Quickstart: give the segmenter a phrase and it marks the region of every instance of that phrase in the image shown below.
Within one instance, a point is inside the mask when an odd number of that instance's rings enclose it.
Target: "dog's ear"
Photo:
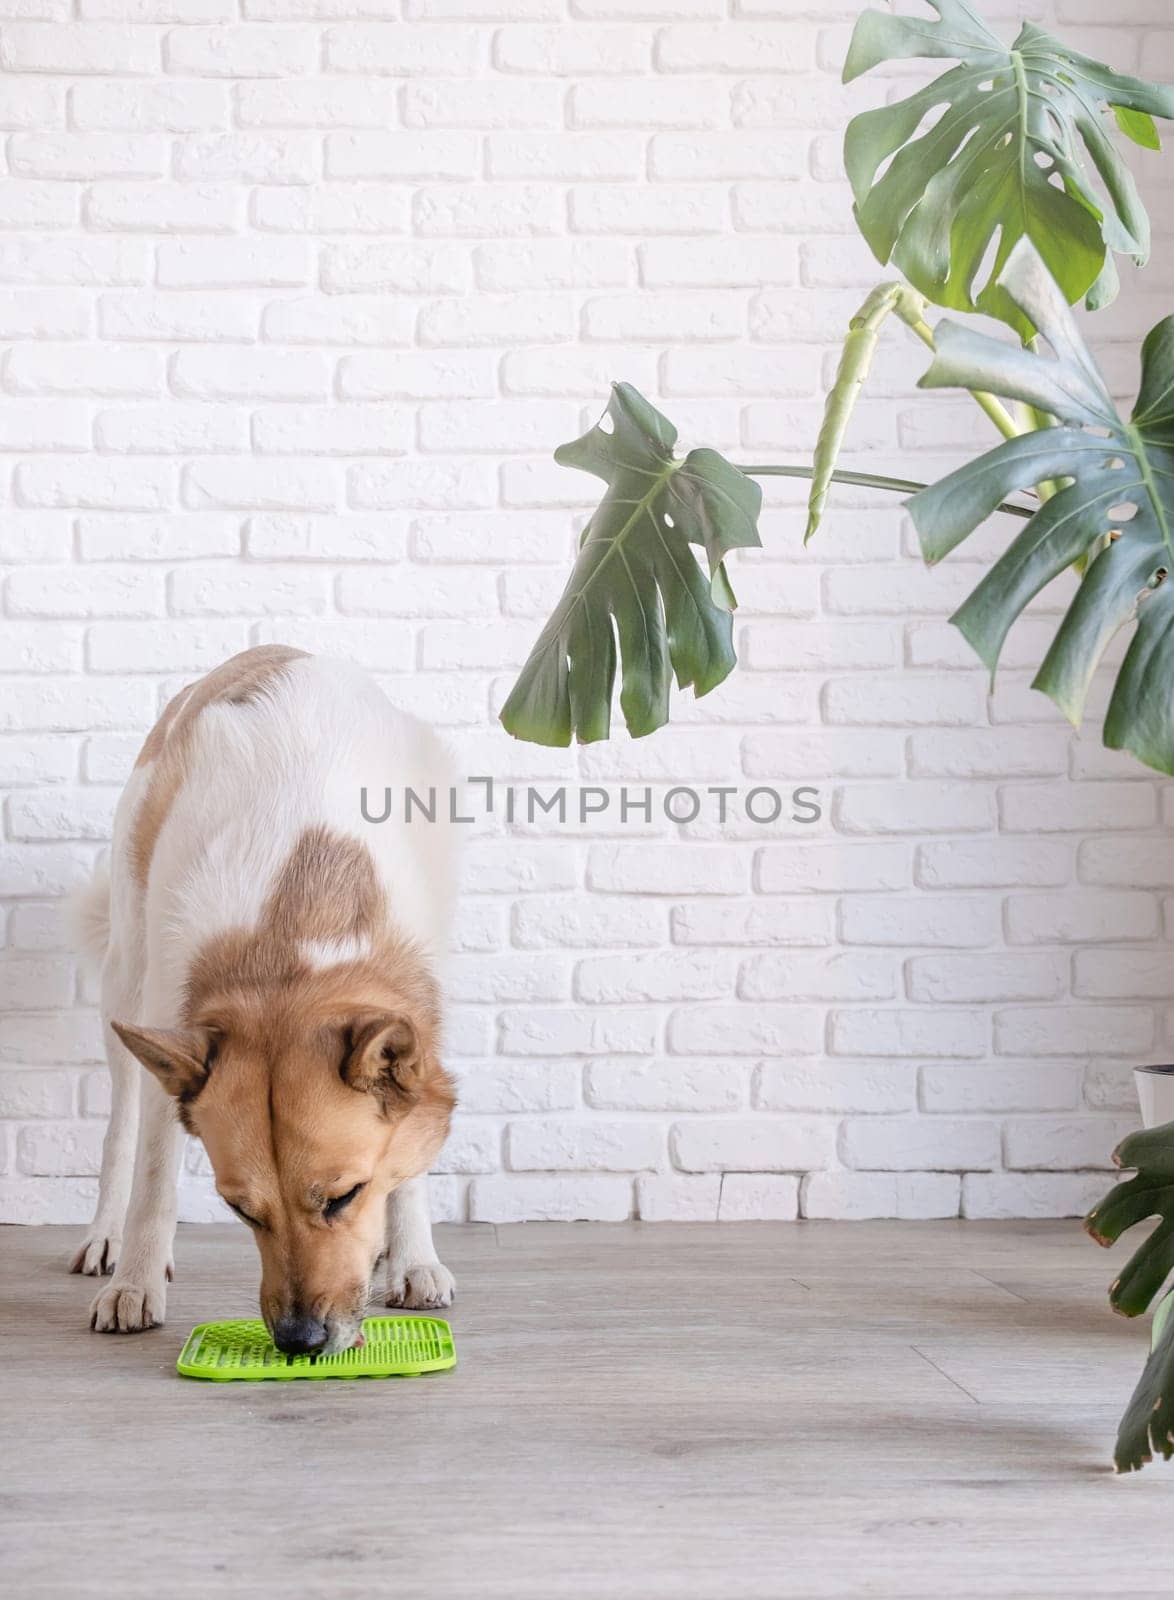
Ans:
[[[340,1071],[343,1081],[356,1090],[377,1095],[385,1102],[396,1100],[415,1100],[419,1092],[423,1061],[420,1037],[411,1019],[403,1013],[371,1012],[356,1015],[344,1029],[344,1053]]]
[[[121,1041],[157,1079],[168,1093],[184,1101],[193,1100],[206,1083],[215,1052],[215,1036],[205,1029],[188,1029],[166,1030],[141,1028],[112,1021],[111,1026]]]

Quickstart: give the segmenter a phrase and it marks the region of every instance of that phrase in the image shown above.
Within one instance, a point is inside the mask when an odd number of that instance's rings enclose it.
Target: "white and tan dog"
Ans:
[[[110,875],[96,876],[82,907],[90,947],[103,949],[101,1000],[113,1092],[95,1221],[71,1265],[74,1272],[114,1275],[91,1304],[95,1330],[133,1332],[163,1322],[176,1220],[178,1172],[185,1128],[204,1142],[221,1196],[253,1230],[262,1260],[261,1312],[278,1346],[287,1352],[336,1351],[356,1342],[375,1264],[388,1253],[387,1304],[421,1307],[449,1304],[454,1282],[433,1249],[426,1174],[446,1135],[455,1096],[439,1057],[440,1004],[436,976],[454,896],[451,829],[393,818],[374,826],[360,816],[362,786],[443,790],[449,777],[440,746],[420,723],[393,708],[370,678],[351,666],[271,645],[245,651],[175,697],[147,739],[116,814]]]

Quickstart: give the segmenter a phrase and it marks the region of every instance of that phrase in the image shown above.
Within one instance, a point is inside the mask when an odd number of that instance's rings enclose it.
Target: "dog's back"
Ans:
[[[316,828],[338,838],[361,841],[374,863],[396,931],[439,958],[453,899],[452,828],[447,824],[449,769],[442,746],[422,723],[392,706],[369,675],[347,663],[307,655],[281,647],[263,647],[235,657],[173,700],[149,737],[119,810],[114,837],[115,937],[120,878],[143,907],[150,945],[199,944],[220,930],[253,927],[299,840]],[[405,789],[437,792],[436,821],[430,824],[418,809],[408,824],[401,801],[381,824],[363,819],[361,791],[380,797],[388,786],[401,798]]]

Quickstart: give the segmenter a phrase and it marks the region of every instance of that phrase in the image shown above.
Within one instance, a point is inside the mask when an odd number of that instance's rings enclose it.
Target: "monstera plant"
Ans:
[[[865,10],[856,24],[843,73],[847,82],[887,61],[919,57],[955,63],[925,87],[850,121],[843,151],[857,225],[877,259],[902,275],[875,288],[850,325],[810,463],[738,465],[705,448],[677,458],[675,426],[629,384],[616,383],[598,424],[556,453],[556,460],[599,477],[607,489],[587,524],[564,595],[536,642],[501,713],[505,729],[522,739],[553,746],[608,738],[617,671],[621,714],[632,736],[648,736],[669,720],[672,687],[710,693],[736,665],[729,555],[758,543],[759,478],[810,478],[806,539],[815,535],[833,483],[848,483],[905,495],[927,563],[942,560],[994,513],[1024,524],[951,620],[993,675],[1009,628],[1042,588],[1075,574],[1075,593],[1033,681],[1073,723],[1080,721],[1090,680],[1110,640],[1123,627],[1133,630],[1104,720],[1103,741],[1165,774],[1174,774],[1174,513],[1174,316],[1154,327],[1141,350],[1139,398],[1128,419],[1119,414],[1070,308],[1102,308],[1118,291],[1118,255],[1144,266],[1149,251],[1149,220],[1115,140],[1158,150],[1157,118],[1174,119],[1174,90],[1117,73],[1027,23],[1008,47],[963,0],[929,0],[937,20]],[[1003,439],[937,484],[837,469],[837,459],[883,328],[892,317],[934,352],[921,386],[966,390]],[[1113,1288],[1114,1303],[1128,1315],[1145,1310],[1174,1266],[1174,1123],[1123,1145],[1119,1159],[1142,1169],[1095,1212],[1089,1227],[1103,1243],[1150,1214],[1165,1219]],[[1125,1468],[1174,1449],[1174,1315],[1169,1315],[1122,1427],[1117,1463]],[[994,318],[1008,331],[1000,338],[946,318],[931,326],[931,306]]]

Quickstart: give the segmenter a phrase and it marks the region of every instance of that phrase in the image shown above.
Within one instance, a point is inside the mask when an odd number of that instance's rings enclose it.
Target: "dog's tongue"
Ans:
[[[364,1333],[360,1332],[354,1342],[351,1348],[363,1348],[365,1345],[365,1337]]]

